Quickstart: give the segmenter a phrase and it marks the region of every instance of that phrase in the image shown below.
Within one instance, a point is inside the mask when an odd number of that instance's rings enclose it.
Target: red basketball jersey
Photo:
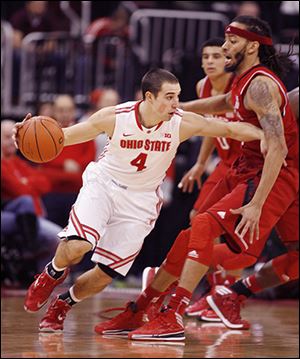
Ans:
[[[261,128],[259,121],[255,112],[246,109],[244,105],[244,96],[249,85],[255,76],[262,75],[271,78],[277,85],[282,99],[282,103],[280,109],[283,121],[285,138],[288,149],[286,160],[289,166],[298,167],[298,132],[297,123],[288,101],[286,89],[281,80],[269,69],[261,65],[258,65],[251,68],[239,76],[235,77],[231,88],[232,100],[236,117],[238,120],[247,122]],[[245,168],[263,168],[264,159],[260,149],[260,141],[250,141],[242,144],[242,153],[239,159],[234,163],[234,167]]]
[[[234,161],[241,153],[241,142],[232,139],[220,137],[215,138],[215,143],[218,154],[220,158],[230,166]],[[212,86],[211,82],[207,76],[203,79],[203,84],[200,89],[199,98],[207,98],[212,96]],[[217,116],[223,118],[230,121],[234,120],[234,112],[230,112]],[[226,86],[224,93],[226,93],[230,91],[233,82],[234,76],[231,76]]]

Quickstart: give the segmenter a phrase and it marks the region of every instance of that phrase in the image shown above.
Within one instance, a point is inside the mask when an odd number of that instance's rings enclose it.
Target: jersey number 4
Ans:
[[[140,153],[137,157],[130,162],[131,165],[137,167],[137,171],[141,171],[146,168],[145,163],[148,155],[144,153]]]

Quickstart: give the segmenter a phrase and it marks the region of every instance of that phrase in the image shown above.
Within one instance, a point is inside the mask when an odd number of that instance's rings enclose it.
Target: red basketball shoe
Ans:
[[[212,295],[215,291],[220,285],[224,285],[228,287],[235,283],[235,277],[228,275],[223,271],[217,271],[212,273],[207,274],[207,280],[210,285],[211,288],[209,292],[200,297],[200,299],[191,305],[188,306],[185,311],[185,315],[189,317],[202,316],[202,313],[210,308],[209,304],[207,302],[206,298],[208,295]]]
[[[183,321],[182,317],[180,314],[169,308],[168,309],[158,314],[155,319],[139,328],[133,331],[128,334],[128,338],[134,340],[140,340],[163,341],[179,341],[185,339]]]
[[[218,288],[215,293],[207,297],[207,301],[210,306],[219,317],[226,326],[231,329],[249,329],[250,325],[248,321],[242,320],[240,315],[241,305],[245,301],[245,296],[239,295],[224,286]]]
[[[46,267],[42,273],[35,276],[35,280],[30,286],[28,290],[25,298],[24,309],[28,312],[35,312],[42,308],[47,302],[50,295],[55,287],[64,281],[68,274],[70,270],[67,268],[62,276],[57,280],[50,276],[47,272]]]
[[[146,322],[145,313],[144,311],[138,311],[135,302],[129,302],[125,310],[121,313],[115,317],[107,321],[102,322],[95,326],[94,331],[99,334],[112,335],[128,334],[131,331],[140,327]]]
[[[198,319],[207,322],[221,322],[221,320],[215,312],[210,308],[205,310],[201,314]]]
[[[39,330],[42,332],[61,332],[63,329],[63,323],[66,317],[67,312],[72,308],[67,302],[63,300],[58,297],[56,297],[52,302],[47,311],[45,316],[42,319],[39,325]]]
[[[185,311],[185,315],[189,317],[201,316],[204,310],[206,310],[210,308],[208,302],[207,304],[206,297],[209,295],[207,294],[191,305],[188,306]]]

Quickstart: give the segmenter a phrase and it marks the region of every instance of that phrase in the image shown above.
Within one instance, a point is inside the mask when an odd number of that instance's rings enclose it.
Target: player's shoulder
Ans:
[[[259,74],[253,78],[249,85],[247,93],[254,93],[257,95],[262,94],[267,91],[270,92],[276,92],[278,89],[278,85],[276,81],[271,77],[267,75],[263,74]]]
[[[200,97],[200,95],[206,81],[207,81],[207,77],[205,77],[201,79],[196,83],[196,92],[198,97]]]
[[[128,101],[123,103],[122,103],[115,106],[116,113],[118,113],[122,111],[129,111],[134,110],[135,104],[136,106],[137,101]]]

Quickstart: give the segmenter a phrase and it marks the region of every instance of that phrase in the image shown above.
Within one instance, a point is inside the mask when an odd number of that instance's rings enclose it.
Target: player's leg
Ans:
[[[24,307],[26,311],[33,312],[38,311],[47,301],[52,292],[55,287],[64,281],[69,271],[69,266],[73,265],[80,262],[84,255],[95,247],[100,238],[100,233],[104,233],[106,225],[112,210],[109,195],[112,191],[106,188],[106,184],[99,179],[100,183],[95,186],[94,175],[90,170],[86,170],[83,176],[83,186],[71,211],[69,219],[68,226],[62,231],[58,235],[62,240],[59,244],[53,259],[31,285],[28,290],[25,299]]]
[[[192,292],[197,285],[202,276],[207,272],[211,259],[211,254],[213,247],[213,240],[223,232],[222,228],[214,218],[205,212],[196,216],[193,220],[190,241],[189,239],[188,251],[178,285],[174,294],[168,304],[168,310],[162,312],[153,320],[143,326],[139,329],[135,330],[128,335],[130,339],[139,340],[155,338],[157,340],[164,340],[173,341],[184,340],[184,329],[182,319],[182,315],[191,298]]]
[[[75,281],[74,285],[67,291],[57,296],[51,303],[39,325],[39,330],[43,332],[61,332],[63,329],[63,324],[67,314],[74,305],[89,297],[102,291],[112,280],[117,274],[117,273],[111,270],[106,266],[98,264],[95,267],[79,276]]]
[[[282,215],[276,220],[276,215],[274,215],[272,209],[277,208],[272,201],[273,197],[271,193],[268,201],[264,206],[263,221],[264,225],[259,242],[264,243],[268,237],[267,228],[272,229],[272,225],[275,221],[278,233],[287,248],[288,252],[273,259],[266,263],[255,273],[237,282],[229,289],[222,288],[213,295],[208,297],[207,300],[210,305],[219,316],[227,327],[234,329],[236,328],[245,329],[249,328],[249,323],[241,320],[242,327],[237,327],[231,317],[240,318],[240,303],[253,294],[268,288],[276,286],[299,278],[299,255],[298,251],[299,231],[299,206],[298,197],[293,201]],[[250,247],[248,252],[255,252],[255,248],[260,248],[257,242]],[[274,212],[278,213],[278,209]]]
[[[159,213],[157,210],[160,200],[155,193],[129,193],[124,195],[124,199],[120,207],[123,208],[122,213],[118,208],[114,214],[114,218],[110,223],[106,232],[99,245],[96,249],[92,258],[94,261],[101,262],[125,276],[130,268],[135,258],[138,254],[143,244],[143,240],[150,232],[153,228],[157,217]],[[99,334],[111,335],[118,334],[124,334],[139,327],[144,324],[146,309],[152,300],[157,300],[162,293],[176,278],[170,277],[161,268],[156,275],[156,279],[153,286],[149,285],[136,301],[127,303],[125,311],[110,320],[100,323],[95,327],[95,331]],[[151,221],[145,221],[144,218],[149,218],[149,210],[150,214]],[[139,205],[143,202],[143,206]]]

